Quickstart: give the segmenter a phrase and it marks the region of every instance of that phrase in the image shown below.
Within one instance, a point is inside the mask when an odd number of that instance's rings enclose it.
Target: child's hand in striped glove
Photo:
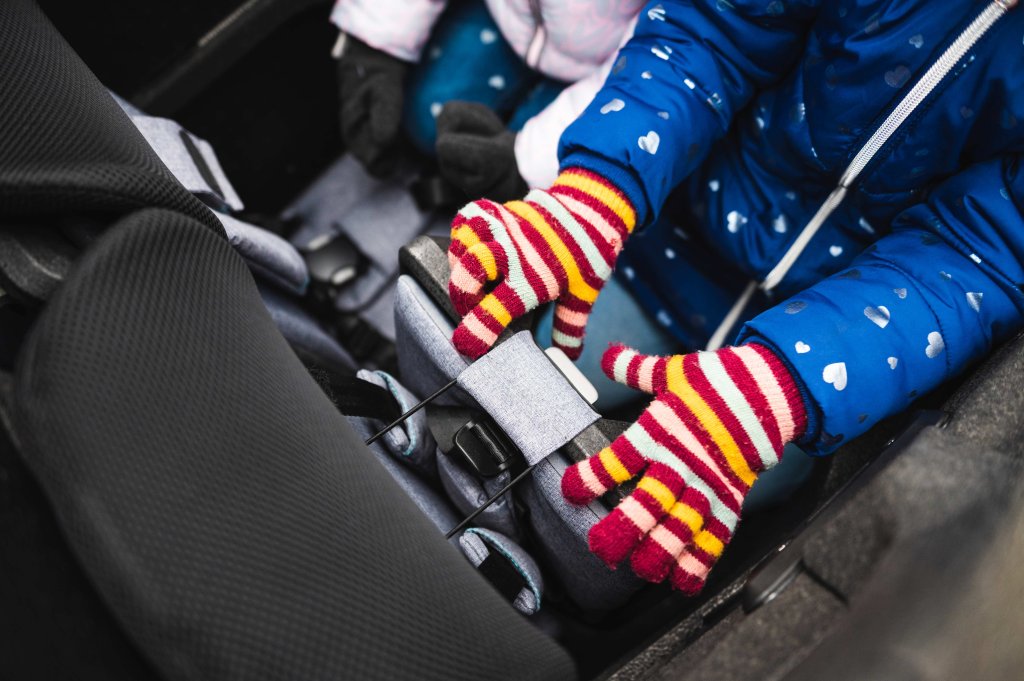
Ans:
[[[611,379],[656,395],[652,404],[626,432],[598,454],[569,468],[562,479],[562,493],[571,503],[584,504],[644,471],[635,491],[589,531],[590,549],[613,568],[629,555],[635,574],[654,583],[669,578],[673,587],[690,594],[697,593],[735,531],[744,498],[759,474],[779,462],[785,444],[801,436],[806,428],[806,414],[798,387],[781,361],[763,345],[751,344],[717,351],[667,357],[645,356],[623,346],[613,346],[605,353],[602,366]]]
[[[481,199],[465,206],[453,221],[449,259],[451,266],[449,295],[462,320],[454,332],[453,343],[461,353],[476,358],[484,354],[511,321],[547,302],[557,301],[552,342],[574,360],[580,354],[587,317],[600,290],[611,275],[613,265],[636,221],[634,207],[616,187],[592,172],[572,167],[562,172],[549,190],[532,190],[524,200],[500,204]]]

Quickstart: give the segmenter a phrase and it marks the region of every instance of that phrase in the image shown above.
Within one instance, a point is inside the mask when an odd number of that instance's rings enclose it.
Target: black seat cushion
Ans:
[[[514,612],[444,539],[383,470],[316,385],[275,328],[241,259],[211,230],[179,213],[151,208],[121,219],[84,257],[44,311],[18,358],[13,425],[25,460],[45,491],[73,553],[121,625],[158,670],[169,679],[563,679],[573,676],[571,661],[560,647]]]

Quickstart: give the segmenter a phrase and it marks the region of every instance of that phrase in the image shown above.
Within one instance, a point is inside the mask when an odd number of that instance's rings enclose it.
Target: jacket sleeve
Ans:
[[[602,86],[618,56],[614,51],[601,67],[564,89],[557,98],[540,112],[528,120],[516,136],[515,151],[519,171],[528,186],[546,188],[553,183],[559,173],[558,150],[559,139],[568,126],[585,110]],[[631,38],[636,22],[635,18],[627,28],[619,48]]]
[[[811,454],[825,454],[868,429],[881,419],[904,410],[913,400],[958,374],[1024,326],[1024,178],[1023,157],[1016,154],[972,166],[936,187],[925,201],[904,211],[894,220],[892,232],[869,247],[847,268],[755,318],[741,331],[740,341],[757,340],[773,347],[803,381],[814,427],[803,444]]]
[[[623,47],[605,84],[585,112],[566,131],[560,141],[559,155],[561,167],[582,166],[600,173],[619,185],[637,205],[641,226],[654,220],[669,192],[703,160],[714,142],[725,134],[737,112],[751,99],[755,91],[770,86],[791,70],[803,47],[807,28],[817,11],[818,0],[785,3],[778,0],[662,0],[649,3],[641,12],[633,38]]]
[[[446,0],[337,0],[332,11],[331,20],[340,30],[353,36],[365,43],[404,61],[417,62],[434,24],[446,5]]]

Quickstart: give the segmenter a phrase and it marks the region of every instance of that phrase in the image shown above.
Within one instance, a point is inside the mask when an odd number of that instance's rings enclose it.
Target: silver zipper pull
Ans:
[[[334,59],[338,59],[343,55],[347,44],[348,35],[345,31],[340,31],[338,37],[331,50],[331,57]]]

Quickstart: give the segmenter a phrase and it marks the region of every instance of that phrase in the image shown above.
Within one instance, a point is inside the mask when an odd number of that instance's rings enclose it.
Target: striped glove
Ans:
[[[572,167],[562,172],[548,191],[533,189],[524,200],[498,204],[484,199],[470,203],[458,213],[452,224],[452,240],[448,255],[451,267],[449,295],[457,311],[463,318],[452,336],[456,349],[474,359],[484,354],[511,321],[547,302],[557,301],[552,341],[573,360],[581,353],[585,325],[597,295],[612,273],[613,265],[637,219],[633,206],[615,186],[592,172]]]
[[[782,362],[764,346],[752,344],[715,351],[665,357],[645,356],[623,346],[613,346],[604,354],[602,366],[611,379],[656,395],[654,401],[626,432],[598,454],[569,468],[562,479],[562,494],[572,503],[585,504],[644,470],[635,491],[591,529],[589,536],[590,548],[612,568],[630,555],[634,572],[652,583],[669,578],[673,587],[689,594],[700,592],[707,575],[730,540],[738,522],[742,503],[759,473],[777,464],[787,443],[801,436],[806,428],[806,414],[797,385]]]

